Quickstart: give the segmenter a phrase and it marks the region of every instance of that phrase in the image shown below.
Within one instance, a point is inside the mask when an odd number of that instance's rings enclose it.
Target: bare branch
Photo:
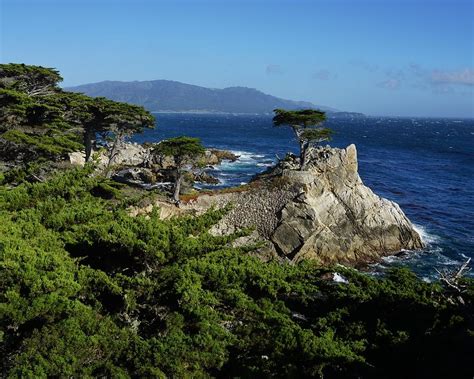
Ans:
[[[469,269],[468,266],[471,260],[471,258],[468,258],[464,264],[463,264],[455,275],[455,278],[460,278],[463,274],[465,270],[467,272],[470,271],[470,267]]]
[[[442,272],[437,269],[435,269],[438,274],[440,278],[440,282],[444,284],[449,288],[455,290],[456,294],[460,294],[465,291],[465,286],[461,285],[459,281],[465,273],[469,272],[471,268],[467,268],[472,258],[468,258],[460,267],[457,271],[449,271],[447,270]]]

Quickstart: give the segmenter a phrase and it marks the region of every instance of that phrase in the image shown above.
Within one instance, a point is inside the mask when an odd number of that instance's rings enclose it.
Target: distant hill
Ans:
[[[155,80],[151,81],[135,81],[131,82],[111,81],[105,81],[66,88],[66,90],[83,93],[90,96],[97,97],[102,96],[114,100],[140,105],[151,111],[192,112],[237,113],[267,114],[276,108],[294,109],[309,108],[315,108],[330,112],[336,112],[336,109],[301,101],[295,101],[283,99],[269,95],[255,89],[243,87],[232,87],[221,89],[213,89],[167,80]]]

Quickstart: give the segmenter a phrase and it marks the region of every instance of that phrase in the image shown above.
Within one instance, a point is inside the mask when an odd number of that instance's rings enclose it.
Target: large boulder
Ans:
[[[266,247],[261,250],[267,256],[271,255],[293,261],[299,261],[303,259],[315,259],[325,263],[346,263],[353,264],[374,261],[385,255],[395,254],[403,250],[420,249],[423,245],[419,235],[398,205],[373,193],[370,188],[365,186],[358,174],[357,150],[353,144],[344,149],[325,147],[310,149],[304,171],[296,170],[297,162],[291,162],[291,158],[281,162],[268,172],[256,179],[248,190],[211,196],[202,196],[192,204],[185,205],[201,212],[212,206],[220,207],[228,203],[234,203],[232,211],[212,230],[216,234],[227,234],[244,227],[254,227],[261,240],[266,242]]]
[[[121,149],[117,153],[113,160],[113,165],[134,166],[143,165],[149,158],[149,150],[144,146],[134,143],[124,143]],[[82,166],[85,164],[85,155],[84,150],[80,152],[73,152],[68,154],[69,163],[73,165]],[[99,167],[103,167],[107,166],[109,159],[104,148],[99,150],[93,151],[93,155],[98,154]]]
[[[305,172],[313,177],[312,182],[304,181],[305,190],[282,208],[279,224],[270,238],[278,251],[296,261],[307,258],[315,258],[325,261],[351,262],[358,261],[372,261],[383,255],[393,254],[403,249],[413,250],[423,246],[421,239],[411,223],[397,204],[373,193],[370,188],[365,186],[358,174],[357,152],[354,144],[344,149],[321,148],[312,150]]]

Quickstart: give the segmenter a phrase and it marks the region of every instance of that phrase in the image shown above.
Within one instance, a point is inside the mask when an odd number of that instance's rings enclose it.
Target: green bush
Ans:
[[[38,149],[44,154],[52,156],[63,154],[70,152],[81,150],[83,146],[78,140],[77,134],[59,134],[55,135],[54,132],[50,135],[43,135],[39,136],[33,135],[28,135],[21,131],[17,130],[10,130],[0,135],[0,137],[11,142],[22,144],[26,144],[32,147],[36,147]]]
[[[117,198],[114,187],[103,178],[90,176],[91,168],[69,170],[44,183],[25,183],[14,188],[0,187],[0,355],[3,377],[324,377],[328,378],[469,377],[473,371],[469,359],[474,347],[473,282],[467,279],[464,304],[453,300],[439,283],[425,283],[405,269],[393,270],[380,279],[345,268],[321,268],[311,261],[294,265],[272,262],[264,263],[247,253],[250,248],[233,248],[228,244],[241,233],[226,237],[212,236],[208,231],[222,216],[226,210],[212,210],[199,217],[187,217],[162,221],[156,211],[148,216],[130,217],[127,212],[127,201]],[[327,274],[335,271],[345,276],[350,283],[337,283],[327,279]],[[103,191],[114,197],[109,201]]]

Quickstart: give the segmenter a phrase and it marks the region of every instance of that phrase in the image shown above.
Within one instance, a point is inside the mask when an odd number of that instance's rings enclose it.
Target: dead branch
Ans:
[[[448,270],[442,271],[435,269],[439,276],[440,281],[446,286],[450,289],[454,290],[458,294],[462,294],[465,290],[465,286],[459,283],[460,279],[468,272],[472,269],[468,267],[472,258],[468,258],[460,267],[459,269],[452,271]]]
[[[471,258],[468,258],[466,261],[460,268],[456,274],[455,277],[457,279],[461,278],[464,274],[466,271],[466,273],[470,271],[471,269],[472,268],[468,268],[468,266],[471,260]]]
[[[44,183],[44,179],[41,178],[34,174],[31,174],[31,177],[38,182]]]

